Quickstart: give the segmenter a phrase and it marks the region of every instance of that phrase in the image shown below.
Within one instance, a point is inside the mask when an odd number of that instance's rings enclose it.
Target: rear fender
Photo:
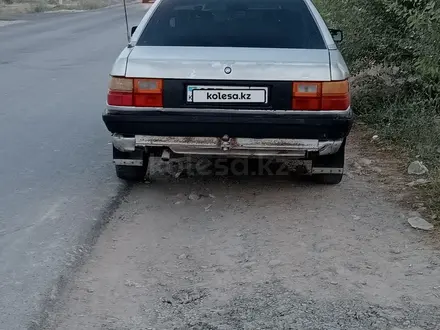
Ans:
[[[340,50],[329,50],[330,66],[331,81],[332,80],[344,80],[349,78],[350,77],[350,73],[348,68],[344,59],[339,51]]]
[[[128,58],[133,49],[128,47],[126,47],[120,54],[114,63],[111,71],[111,75],[114,76],[120,76],[122,77],[126,75],[127,66]]]

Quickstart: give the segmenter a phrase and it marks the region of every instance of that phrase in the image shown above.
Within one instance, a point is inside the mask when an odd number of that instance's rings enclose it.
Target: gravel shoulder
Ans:
[[[431,330],[440,329],[440,259],[434,233],[413,230],[408,224],[409,211],[393,202],[396,196],[385,189],[386,183],[376,176],[363,174],[356,166],[360,158],[359,146],[351,140],[349,158],[350,172],[341,185],[329,187],[283,178],[263,177],[193,177],[176,179],[159,163],[155,164],[154,183],[135,185],[100,238],[89,260],[69,287],[53,315],[50,329],[169,329],[422,329]]]

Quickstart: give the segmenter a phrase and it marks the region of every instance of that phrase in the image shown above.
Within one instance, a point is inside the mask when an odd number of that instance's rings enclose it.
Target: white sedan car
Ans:
[[[322,183],[338,184],[343,176],[346,139],[353,124],[353,114],[350,106],[349,71],[336,45],[343,38],[340,30],[329,30],[311,0],[156,0],[138,26],[133,28],[131,41],[115,61],[111,74],[106,107],[103,117],[107,129],[112,133],[114,161],[118,177],[127,180],[141,180],[146,176],[149,157],[158,156],[165,160],[175,156],[202,155],[212,157],[292,159],[301,165],[302,171]]]

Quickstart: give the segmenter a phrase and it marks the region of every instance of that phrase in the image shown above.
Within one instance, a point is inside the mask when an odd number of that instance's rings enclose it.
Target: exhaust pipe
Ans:
[[[164,161],[169,161],[171,156],[170,157],[170,153],[168,149],[164,149],[162,153],[161,158]]]

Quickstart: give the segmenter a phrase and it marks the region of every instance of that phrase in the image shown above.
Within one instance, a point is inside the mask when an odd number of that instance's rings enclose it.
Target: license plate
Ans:
[[[267,103],[268,99],[268,87],[252,87],[206,86],[187,86],[187,102],[198,103]]]

